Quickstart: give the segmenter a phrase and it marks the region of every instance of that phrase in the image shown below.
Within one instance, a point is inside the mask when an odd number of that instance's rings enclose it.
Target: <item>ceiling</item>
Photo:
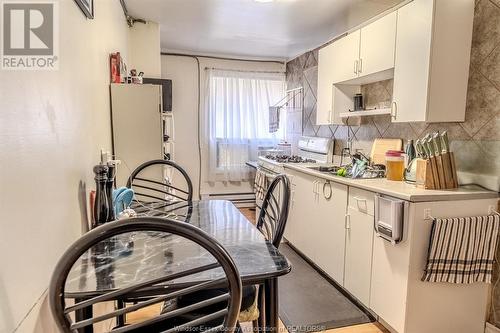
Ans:
[[[288,60],[319,46],[337,36],[403,1],[404,0],[276,0],[269,2],[261,2],[254,0],[125,0],[130,15],[159,23],[161,31],[161,47],[163,51],[215,55],[233,56],[249,58]]]

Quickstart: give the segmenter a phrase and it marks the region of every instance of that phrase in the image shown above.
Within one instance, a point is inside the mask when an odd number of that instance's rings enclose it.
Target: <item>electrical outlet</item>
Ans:
[[[100,151],[100,160],[102,164],[108,163],[107,162],[109,159],[109,151],[107,151],[103,148],[101,148]]]
[[[424,219],[427,220],[432,220],[431,211],[431,209],[424,209]]]

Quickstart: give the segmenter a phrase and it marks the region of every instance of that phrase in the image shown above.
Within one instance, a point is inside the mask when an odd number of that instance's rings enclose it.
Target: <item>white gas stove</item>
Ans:
[[[334,147],[334,141],[330,139],[310,137],[302,137],[298,143],[298,155],[273,155],[271,154],[259,157],[258,166],[257,170],[266,173],[267,183],[270,184],[277,175],[285,173],[285,164],[314,164],[318,163],[325,164],[332,163]],[[256,220],[259,217],[262,200],[256,197]],[[281,193],[277,195],[281,197]]]
[[[332,139],[309,137],[302,137],[298,143],[298,155],[268,155],[259,157],[259,169],[271,174],[279,174],[284,172],[284,164],[298,164],[331,163],[333,158],[334,142]]]

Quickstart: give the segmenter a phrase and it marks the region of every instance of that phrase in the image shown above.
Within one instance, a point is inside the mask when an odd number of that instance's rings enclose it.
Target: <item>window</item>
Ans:
[[[279,102],[284,97],[284,73],[265,73],[230,71],[209,70],[207,95],[209,156],[210,161],[209,170],[209,181],[221,180],[236,181],[248,179],[248,170],[245,164],[248,160],[256,160],[258,148],[273,146],[284,137],[286,131],[282,125],[276,133],[269,133],[269,107]],[[286,114],[282,112],[280,121],[281,125],[286,123]]]

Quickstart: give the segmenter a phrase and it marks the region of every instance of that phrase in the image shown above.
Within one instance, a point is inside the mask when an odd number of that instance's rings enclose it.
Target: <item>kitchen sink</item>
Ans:
[[[385,170],[372,167],[369,166],[360,176],[356,177],[352,177],[352,175],[349,171],[345,177],[344,175],[343,178],[356,179],[370,179],[385,178]],[[326,174],[334,176],[342,177],[337,175],[338,170],[342,168],[339,166],[306,166],[306,168]],[[350,171],[352,167],[350,165],[345,167]]]
[[[307,166],[308,169],[310,169],[321,172],[328,173],[335,173],[342,167],[338,166]]]

